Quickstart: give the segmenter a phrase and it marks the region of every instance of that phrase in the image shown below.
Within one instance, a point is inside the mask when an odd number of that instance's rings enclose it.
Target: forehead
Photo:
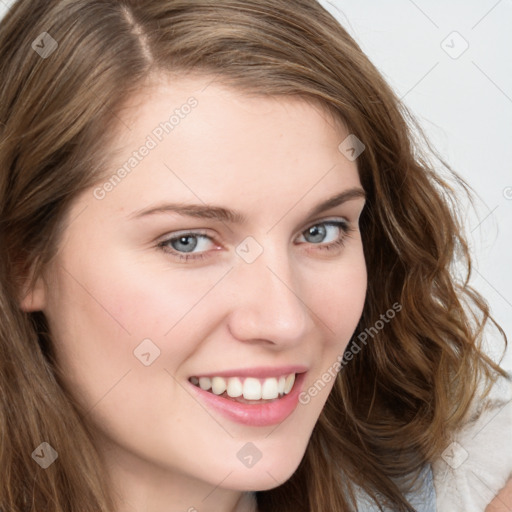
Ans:
[[[290,205],[308,194],[312,195],[311,201],[318,201],[345,189],[360,186],[356,163],[348,160],[337,148],[348,134],[342,122],[318,104],[299,97],[249,95],[201,77],[167,80],[152,83],[129,101],[120,112],[117,138],[110,149],[111,161],[102,183],[112,182],[102,206],[111,205],[129,214],[156,201],[170,200],[236,205],[242,211],[244,203],[271,208],[276,205]]]
[[[165,109],[158,112],[161,119],[172,112],[172,108],[178,108],[191,96],[197,99],[204,106],[213,102],[217,104],[226,104],[256,115],[281,107],[285,109],[291,107],[313,109],[331,125],[342,131],[346,128],[341,114],[332,106],[315,96],[306,94],[275,94],[259,92],[259,88],[249,91],[233,85],[223,78],[206,74],[199,71],[192,71],[185,74],[177,74],[158,72],[148,76],[137,92],[129,97],[123,104],[117,116],[121,124],[125,127],[141,122],[151,109],[151,105]]]

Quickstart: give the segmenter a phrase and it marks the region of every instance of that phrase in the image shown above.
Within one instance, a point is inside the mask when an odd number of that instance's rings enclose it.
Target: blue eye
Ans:
[[[181,261],[200,260],[210,256],[211,251],[206,251],[204,247],[208,245],[208,241],[213,244],[214,240],[204,232],[185,232],[177,236],[172,237],[158,243],[158,247],[166,253]],[[300,234],[305,238],[311,237],[308,243],[318,246],[318,250],[334,250],[343,246],[348,235],[353,229],[347,221],[337,221],[332,220],[315,223]],[[323,242],[330,233],[334,239],[332,242]],[[200,251],[194,252],[198,247]]]
[[[307,233],[307,236],[311,236],[317,240],[310,243],[316,244],[323,241],[329,232],[334,232],[334,242],[323,243],[319,248],[328,250],[334,246],[338,246],[344,244],[346,236],[350,230],[348,223],[344,221],[327,221],[315,224],[302,233]],[[336,231],[341,231],[342,237],[339,233],[336,237]],[[322,240],[318,240],[319,237]]]
[[[191,252],[199,247],[204,249],[204,245],[197,241],[199,239],[208,241],[212,241],[211,237],[203,233],[195,232],[190,232],[188,233],[184,233],[179,236],[170,238],[159,243],[158,246],[165,252],[178,259],[186,261],[194,259],[203,259],[206,253],[204,252],[195,253]]]

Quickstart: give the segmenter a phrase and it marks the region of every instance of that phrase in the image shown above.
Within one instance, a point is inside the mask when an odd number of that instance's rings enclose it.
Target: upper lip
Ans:
[[[286,365],[288,366],[272,367],[258,367],[233,369],[203,373],[199,373],[193,376],[200,377],[215,377],[217,376],[226,378],[233,377],[253,377],[257,378],[285,376],[294,373],[302,373],[308,370],[307,366],[299,365]]]

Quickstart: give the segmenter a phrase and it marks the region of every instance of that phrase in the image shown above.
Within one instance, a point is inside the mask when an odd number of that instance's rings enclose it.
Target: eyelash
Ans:
[[[184,232],[178,236],[175,236],[159,242],[157,246],[159,248],[165,253],[181,261],[200,260],[207,258],[209,255],[207,251],[192,254],[182,253],[168,247],[169,243],[184,237],[203,237],[214,241],[207,233],[199,231],[195,231],[193,232]],[[327,221],[317,222],[300,233],[302,234],[314,227],[321,226],[334,226],[340,228],[342,235],[336,241],[325,244],[311,244],[314,245],[318,245],[319,250],[331,251],[344,246],[346,239],[354,229],[345,221],[337,221],[329,220]]]

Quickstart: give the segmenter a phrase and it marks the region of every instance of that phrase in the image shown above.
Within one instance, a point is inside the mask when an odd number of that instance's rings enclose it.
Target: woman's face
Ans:
[[[164,488],[177,509],[195,506],[200,510],[234,490],[260,490],[273,488],[287,480],[297,467],[334,381],[324,376],[331,372],[355,330],[362,311],[366,289],[366,270],[358,222],[365,198],[355,193],[320,210],[319,206],[334,197],[361,187],[356,164],[337,148],[349,134],[318,108],[297,98],[251,98],[202,78],[163,81],[132,100],[120,115],[119,133],[107,177],[75,200],[61,245],[44,280],[24,301],[24,309],[42,309],[49,320],[57,357],[71,391],[85,408],[100,434],[104,454],[125,496],[154,503]],[[191,488],[197,497],[195,505],[183,498]],[[246,395],[245,401],[225,395]],[[316,384],[316,393],[306,391]]]

